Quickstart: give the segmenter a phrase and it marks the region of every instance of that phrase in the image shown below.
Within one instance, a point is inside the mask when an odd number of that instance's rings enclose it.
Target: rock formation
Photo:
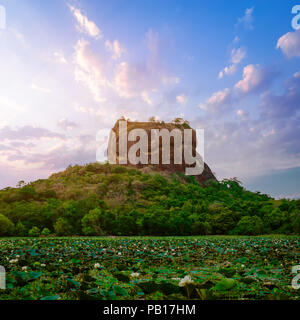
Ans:
[[[155,121],[143,122],[134,122],[122,119],[119,119],[112,129],[113,137],[111,133],[108,150],[114,149],[115,159],[115,163],[128,166],[134,166],[140,169],[149,168],[169,174],[171,174],[175,172],[186,173],[186,168],[191,168],[195,167],[195,164],[187,164],[184,155],[184,144],[187,139],[185,139],[184,130],[192,132],[191,133],[191,151],[194,158],[196,155],[196,131],[190,127],[189,123],[181,119],[174,122],[168,123]],[[130,133],[134,129],[143,129],[147,134],[147,149],[143,156],[148,160],[143,163],[140,162],[133,164],[127,161],[130,148],[142,139],[138,136],[134,141],[130,141],[127,138]],[[167,165],[162,159],[162,148],[168,148],[168,147],[162,137],[158,137],[158,144],[156,149],[152,147],[151,135],[155,131],[161,133],[163,129],[165,129],[170,133],[169,146],[170,153],[169,162]],[[210,179],[217,180],[216,179],[208,165],[202,161],[202,165],[204,166],[202,173],[195,175],[196,180],[203,185]],[[121,157],[120,140],[121,140],[122,132],[120,128],[120,123],[124,128],[124,122],[126,127],[126,153],[125,160]],[[175,132],[181,136],[181,144],[179,146],[175,143],[175,137],[171,134]],[[182,152],[181,163],[176,162],[176,151]],[[158,161],[154,165],[152,160],[154,152],[158,153]],[[142,152],[140,148],[137,152],[137,156],[140,157]]]

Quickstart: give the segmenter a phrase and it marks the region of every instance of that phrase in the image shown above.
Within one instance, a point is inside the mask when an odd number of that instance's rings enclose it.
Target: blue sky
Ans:
[[[300,191],[300,103],[300,30],[296,31],[291,27],[292,7],[298,2],[282,0],[274,1],[165,1],[146,0],[140,1],[77,1],[0,0],[6,11],[6,28],[0,31],[0,138],[0,187],[13,186],[21,179],[27,181],[45,177],[72,164],[96,161],[96,138],[97,130],[111,126],[122,114],[133,120],[147,120],[151,115],[168,122],[179,115],[190,121],[194,128],[205,128],[205,159],[219,179],[237,177],[252,190],[259,190],[277,197],[300,197]]]

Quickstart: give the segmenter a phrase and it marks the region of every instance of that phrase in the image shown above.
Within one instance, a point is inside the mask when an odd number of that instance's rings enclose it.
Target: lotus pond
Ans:
[[[292,288],[291,283],[293,276],[292,267],[300,264],[300,237],[269,236],[257,237],[204,236],[202,237],[117,237],[86,238],[82,237],[62,238],[0,238],[0,264],[6,268],[6,290],[0,290],[0,300],[43,300],[112,299],[143,299],[147,300],[166,299],[290,299],[300,299],[300,291]]]

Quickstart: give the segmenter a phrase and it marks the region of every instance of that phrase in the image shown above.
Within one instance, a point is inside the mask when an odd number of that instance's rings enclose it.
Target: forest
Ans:
[[[167,174],[150,167],[142,170],[132,167],[95,163],[83,166],[69,166],[65,171],[54,174],[48,179],[40,180],[26,184],[21,180],[15,188],[6,188],[0,191],[0,236],[5,237],[11,236],[20,237],[73,236],[77,235],[94,236],[117,235],[138,236],[151,235],[155,236],[222,235],[300,234],[300,200],[292,200],[286,199],[276,200],[265,194],[247,191],[236,178],[219,181],[208,181],[205,186],[200,185],[193,177],[178,173]]]

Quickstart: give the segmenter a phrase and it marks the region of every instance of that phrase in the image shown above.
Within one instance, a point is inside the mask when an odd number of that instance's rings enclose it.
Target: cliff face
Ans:
[[[171,174],[175,172],[186,173],[186,168],[191,168],[195,167],[195,164],[187,164],[184,155],[184,129],[188,129],[192,130],[191,152],[194,157],[196,154],[196,134],[195,130],[191,128],[187,122],[175,123],[168,123],[151,121],[149,122],[136,122],[126,121],[126,132],[127,137],[131,130],[136,129],[143,129],[147,134],[148,141],[147,146],[148,148],[144,155],[147,159],[147,164],[139,162],[137,164],[133,164],[128,161],[125,163],[121,163],[123,157],[120,156],[120,121],[124,124],[123,120],[118,120],[112,129],[113,133],[115,134],[116,158],[116,163],[128,166],[133,166],[140,169],[148,167],[167,174]],[[177,129],[177,133],[182,137],[182,145],[180,145],[179,155],[182,151],[182,163],[177,165],[176,158],[176,147],[178,150],[178,144],[174,143],[176,138],[170,137],[170,160],[168,164],[165,164],[162,160],[162,150],[163,146],[166,147],[166,143],[162,138],[158,138],[159,144],[156,150],[151,147],[151,134],[153,129],[161,130],[166,129],[170,132],[175,129]],[[208,165],[204,162],[204,168],[201,174],[195,175],[196,180],[203,186],[208,180],[216,180],[216,179]],[[137,139],[133,141],[127,141],[127,154],[126,158],[131,147],[139,142],[141,138],[137,137]],[[153,164],[152,157],[154,152],[158,153],[158,159],[157,164]],[[137,150],[137,156],[141,156],[141,150]]]

